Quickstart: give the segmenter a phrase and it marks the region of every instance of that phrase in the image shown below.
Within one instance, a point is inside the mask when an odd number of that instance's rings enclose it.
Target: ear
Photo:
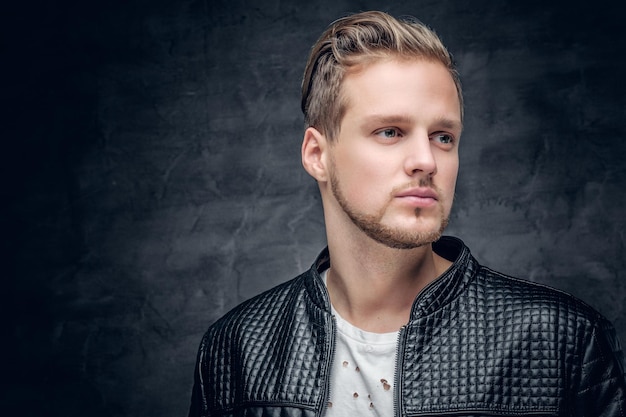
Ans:
[[[314,178],[320,182],[324,182],[328,180],[327,167],[328,148],[330,145],[324,135],[316,129],[312,127],[308,127],[305,131],[301,151],[302,164],[305,170]]]

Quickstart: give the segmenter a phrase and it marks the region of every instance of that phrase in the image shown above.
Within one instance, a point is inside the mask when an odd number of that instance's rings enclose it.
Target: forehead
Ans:
[[[452,76],[447,68],[442,64],[433,60],[417,59],[408,60],[400,59],[388,59],[361,65],[345,74],[341,90],[341,94],[345,107],[345,115],[354,114],[381,114],[385,115],[402,114],[403,117],[417,114],[443,117],[447,119],[461,121],[460,103],[457,88]]]

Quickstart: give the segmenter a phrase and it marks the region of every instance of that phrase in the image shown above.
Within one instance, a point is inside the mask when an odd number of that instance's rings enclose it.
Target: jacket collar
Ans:
[[[421,316],[431,314],[456,299],[475,275],[479,267],[478,262],[472,257],[468,248],[459,238],[445,236],[433,244],[433,249],[435,253],[447,259],[453,263],[448,270],[424,288],[417,297],[413,304],[411,315],[411,319],[415,319]]]
[[[444,236],[433,244],[433,250],[439,255],[447,259],[453,263],[449,269],[423,289],[414,301],[411,314],[411,320],[430,314],[453,301],[463,290],[472,279],[479,267],[466,245],[459,238]],[[305,286],[310,297],[314,304],[327,312],[331,311],[330,299],[325,285],[320,275],[321,272],[330,267],[330,255],[326,247],[318,256],[309,271],[306,272]]]

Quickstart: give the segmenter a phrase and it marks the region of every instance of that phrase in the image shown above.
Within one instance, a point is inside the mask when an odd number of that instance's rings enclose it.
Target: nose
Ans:
[[[437,166],[435,157],[430,139],[427,134],[420,134],[420,135],[412,138],[406,142],[407,146],[405,158],[405,171],[409,176],[420,175],[432,176],[432,175],[436,174]]]

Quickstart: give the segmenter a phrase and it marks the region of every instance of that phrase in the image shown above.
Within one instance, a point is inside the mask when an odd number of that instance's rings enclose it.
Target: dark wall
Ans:
[[[206,326],[240,301],[289,278],[308,267],[325,242],[318,189],[298,162],[303,120],[299,111],[299,83],[308,49],[328,23],[345,13],[375,8],[390,2],[336,0],[320,2],[254,1],[134,1],[26,3],[4,14],[4,102],[2,132],[2,220],[4,267],[1,302],[4,333],[0,409],[24,416],[178,416],[186,414],[197,345]],[[622,339],[626,341],[626,279],[624,253],[625,216],[626,99],[624,85],[626,38],[618,9],[608,3],[531,1],[406,1],[381,7],[395,15],[412,14],[434,27],[454,54],[460,66],[466,97],[466,119],[458,193],[449,233],[463,238],[479,260],[501,271],[562,288],[590,303],[613,321]]]

